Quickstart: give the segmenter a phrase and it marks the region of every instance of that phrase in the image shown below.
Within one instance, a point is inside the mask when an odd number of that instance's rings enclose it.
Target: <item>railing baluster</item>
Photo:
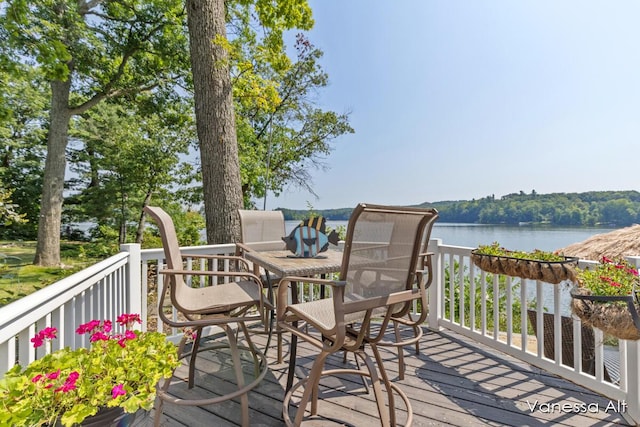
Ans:
[[[486,276],[486,272],[482,271],[481,274],[481,328],[480,332],[482,336],[486,335],[487,331],[487,321],[486,323],[487,315],[487,303],[486,305],[487,298],[487,294],[486,289],[487,285]]]
[[[506,334],[507,332],[506,341],[507,345],[512,346],[512,333],[513,329],[512,320],[512,306],[513,302],[512,297],[512,278],[507,276],[506,281]]]
[[[527,311],[528,307],[527,294],[527,288],[528,280],[523,278],[520,282],[520,316],[521,338],[521,346],[520,350],[524,352],[528,351],[528,343],[529,339],[527,321]]]

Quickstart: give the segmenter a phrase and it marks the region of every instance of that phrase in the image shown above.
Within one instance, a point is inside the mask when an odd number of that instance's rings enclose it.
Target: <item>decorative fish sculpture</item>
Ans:
[[[326,233],[326,219],[320,216],[303,220],[288,236],[281,238],[286,244],[287,249],[299,257],[313,257],[327,250],[329,242],[337,246],[339,239],[338,235],[334,229],[327,237]]]

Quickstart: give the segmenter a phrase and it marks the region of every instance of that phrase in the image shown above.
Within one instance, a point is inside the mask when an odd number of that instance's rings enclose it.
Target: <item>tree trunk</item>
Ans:
[[[188,27],[190,38],[191,63],[194,85],[194,95],[197,132],[200,146],[207,239],[208,244],[236,242],[239,235],[239,221],[237,210],[242,207],[242,196],[234,108],[227,50],[215,43],[216,36],[226,37],[224,0],[187,0]]]
[[[71,114],[68,107],[71,82],[70,78],[66,81],[51,81],[52,96],[49,128],[40,213],[38,228],[38,238],[34,264],[44,266],[56,266],[60,264],[60,243],[61,219],[66,161],[65,157],[68,140],[68,131]]]
[[[145,224],[146,214],[144,208],[148,206],[151,200],[151,198],[153,193],[150,189],[146,194],[143,202],[140,216],[138,221],[136,233],[135,242],[141,244],[143,239]]]

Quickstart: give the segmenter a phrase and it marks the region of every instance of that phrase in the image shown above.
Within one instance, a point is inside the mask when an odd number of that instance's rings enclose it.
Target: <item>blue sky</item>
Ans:
[[[330,169],[313,171],[313,187],[319,198],[297,188],[287,188],[280,197],[268,196],[267,209],[281,208],[306,209],[308,203],[317,209],[351,207],[360,202],[404,205],[446,200],[476,199],[493,194],[498,197],[519,191],[545,193],[603,190],[640,190],[638,175],[640,125],[640,1],[542,0],[409,0],[396,1],[368,0],[310,0],[316,25],[308,35],[311,42],[325,52],[321,64],[329,76],[330,85],[317,94],[319,106],[339,112],[351,112],[350,122],[356,133],[335,140],[333,153],[324,160]]]

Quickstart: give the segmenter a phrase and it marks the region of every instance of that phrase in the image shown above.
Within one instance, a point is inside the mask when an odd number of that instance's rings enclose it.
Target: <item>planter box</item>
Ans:
[[[511,276],[557,284],[565,280],[575,281],[576,274],[574,268],[578,262],[578,257],[567,257],[562,261],[544,261],[532,259],[527,259],[498,255],[489,255],[477,252],[475,249],[472,253],[471,258],[474,264],[483,270],[491,273]]]
[[[638,294],[625,296],[601,296],[591,295],[587,289],[576,287],[571,292],[572,299],[571,306],[572,312],[586,325],[600,329],[604,332],[620,339],[629,340],[636,340],[640,339],[640,317],[635,306],[638,301]]]

